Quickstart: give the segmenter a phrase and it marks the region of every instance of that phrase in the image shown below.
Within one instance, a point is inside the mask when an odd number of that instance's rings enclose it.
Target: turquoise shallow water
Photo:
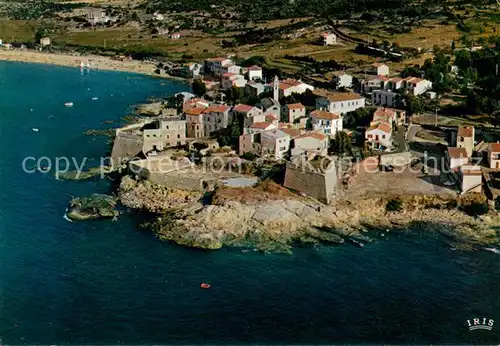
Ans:
[[[83,136],[84,129],[106,127],[103,120],[117,120],[127,113],[130,106],[152,96],[165,96],[188,88],[185,84],[129,74],[102,71],[82,76],[78,69],[0,62],[0,338],[4,344],[92,344],[293,343],[499,343],[499,325],[491,331],[467,331],[465,320],[475,317],[499,319],[499,256],[490,252],[453,252],[442,239],[413,230],[407,234],[382,237],[361,249],[350,245],[295,249],[293,255],[267,255],[230,249],[213,252],[198,251],[158,241],[149,233],[137,228],[138,217],[130,213],[123,216],[119,222],[104,221],[69,223],[62,218],[70,197],[110,191],[107,182],[79,182],[57,181],[51,175],[24,173],[20,166],[25,156],[54,158],[60,156],[99,158],[106,150],[106,139]],[[212,283],[211,290],[201,290],[198,285],[203,281]],[[73,109],[62,106],[67,101],[75,102]]]

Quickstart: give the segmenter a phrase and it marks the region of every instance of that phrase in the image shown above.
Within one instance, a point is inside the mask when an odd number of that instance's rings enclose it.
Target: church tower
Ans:
[[[279,80],[277,74],[274,79],[273,88],[273,99],[277,101],[279,101]]]

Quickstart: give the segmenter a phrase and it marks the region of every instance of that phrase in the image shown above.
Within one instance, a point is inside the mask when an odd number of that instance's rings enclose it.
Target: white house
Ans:
[[[381,76],[385,76],[389,75],[389,66],[386,65],[382,63],[375,63],[371,65],[371,70],[372,74],[381,75]]]
[[[422,94],[431,89],[432,89],[432,84],[433,83],[428,80],[414,77],[408,77],[403,80],[405,89],[406,91],[412,93],[417,96]]]
[[[481,193],[482,189],[482,171],[481,167],[476,165],[470,164],[465,164],[460,167],[459,173],[461,180],[461,189],[462,193],[468,192],[472,192]]]
[[[242,68],[242,73],[245,74],[248,80],[260,80],[263,78],[262,69],[260,66],[254,65],[246,68]]]
[[[333,93],[321,90],[314,93],[319,97],[316,100],[316,109],[321,110],[327,111],[331,113],[343,114],[354,111],[359,108],[365,107],[365,98],[355,93]]]
[[[339,114],[333,113],[326,111],[320,110],[316,110],[310,113],[310,120],[314,130],[321,130],[324,134],[333,136],[338,132],[342,131],[343,127],[342,118]]]
[[[352,86],[352,82],[353,80],[352,76],[348,74],[343,71],[335,71],[332,78],[332,82],[335,83],[337,88],[349,88]]]
[[[295,120],[305,116],[306,115],[306,111],[305,106],[300,103],[296,103],[294,104],[288,104],[284,106],[283,118],[282,120],[289,123],[294,124]]]
[[[171,39],[176,40],[181,38],[181,33],[179,32],[175,32],[171,34],[170,37]]]
[[[488,146],[488,160],[490,168],[496,169],[500,169],[500,143],[490,143]]]
[[[455,170],[459,168],[459,167],[468,163],[469,161],[465,148],[449,147],[448,146],[447,154],[447,158],[448,164],[450,169]]]
[[[385,84],[385,90],[392,91],[398,90],[402,88],[403,86],[403,78],[399,77],[395,77],[387,80]]]
[[[299,94],[303,93],[307,90],[314,90],[313,86],[294,79],[287,79],[285,80],[279,81],[279,97],[284,97],[291,96],[294,92]],[[269,83],[267,86],[268,90],[273,89],[274,91],[274,83]]]
[[[245,89],[245,96],[252,98],[256,98],[263,93],[264,93],[267,87],[265,84],[252,81],[250,81],[246,84]]]
[[[230,59],[222,57],[218,57],[214,58],[210,58],[205,60],[204,63],[204,69],[206,74],[215,75],[220,75],[224,74],[223,67],[229,65],[234,65],[232,61]]]
[[[322,42],[323,40],[323,45],[327,46],[328,45],[333,45],[337,43],[337,38],[335,34],[333,33],[331,33],[325,32],[321,34]]]
[[[40,39],[40,45],[43,47],[51,45],[51,39],[48,37],[44,37]]]
[[[367,93],[371,92],[375,90],[384,90],[386,86],[386,83],[389,79],[387,77],[380,75],[369,78],[369,79],[362,82],[362,84],[363,92]]]
[[[242,70],[241,66],[231,63],[229,64],[223,65],[221,69],[222,73],[228,73],[241,74],[241,70]]]
[[[262,154],[274,154],[275,159],[281,159],[285,157],[288,152],[290,148],[290,143],[291,137],[283,131],[276,129],[265,131],[260,133],[260,139],[262,147]]]
[[[388,123],[382,121],[378,121],[371,124],[371,125],[365,132],[365,140],[369,143],[372,148],[378,149],[382,147],[386,147],[386,148],[390,147],[392,143],[391,139],[392,135],[392,126]]]
[[[303,152],[312,151],[322,154],[326,153],[328,149],[329,141],[329,136],[326,135],[319,132],[310,131],[305,133],[294,139],[293,147],[291,152],[293,156]]]
[[[234,73],[225,73],[222,75],[221,82],[221,89],[223,90],[227,90],[234,86],[240,88],[245,86],[247,82],[243,75],[236,74]]]
[[[252,124],[266,121],[265,120],[265,117],[261,109],[257,108],[258,107],[242,104],[238,104],[233,107],[232,111],[233,115],[233,119],[237,119],[241,117],[243,120],[243,124],[244,128],[249,128]]]

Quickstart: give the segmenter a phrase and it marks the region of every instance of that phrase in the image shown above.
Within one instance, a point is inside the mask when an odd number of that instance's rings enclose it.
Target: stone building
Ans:
[[[311,161],[306,160],[302,155],[293,162],[287,163],[285,175],[284,187],[294,190],[316,199],[321,202],[327,204],[331,202],[339,188],[339,181],[338,177],[341,175],[336,161],[331,161],[327,158],[317,157]]]

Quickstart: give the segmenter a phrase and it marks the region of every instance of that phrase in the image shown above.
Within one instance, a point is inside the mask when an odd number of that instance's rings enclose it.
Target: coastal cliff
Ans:
[[[138,180],[125,176],[122,180],[119,191],[119,198],[124,205],[133,209],[149,211],[158,215],[155,219],[146,224],[160,239],[173,241],[181,245],[207,249],[218,249],[224,246],[245,246],[254,247],[264,251],[289,251],[293,243],[341,243],[347,240],[362,238],[365,229],[399,230],[415,228],[438,232],[447,236],[456,242],[474,244],[486,244],[498,242],[494,224],[500,224],[500,220],[496,213],[481,217],[470,216],[458,209],[450,197],[426,196],[401,196],[399,199],[404,206],[400,211],[387,211],[388,198],[373,198],[351,202],[342,200],[333,205],[324,205],[314,200],[296,195],[278,185],[268,182],[262,183],[255,187],[239,188],[221,187],[211,194],[203,196],[198,193],[169,188]]]

